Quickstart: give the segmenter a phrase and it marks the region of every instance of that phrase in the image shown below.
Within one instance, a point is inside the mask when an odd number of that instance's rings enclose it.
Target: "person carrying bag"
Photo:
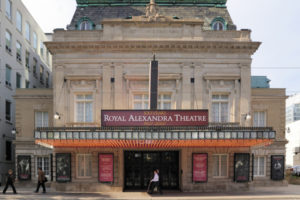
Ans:
[[[7,189],[8,189],[8,186],[11,186],[13,190],[14,194],[17,194],[14,184],[15,178],[13,174],[13,170],[11,169],[9,169],[8,172],[7,178],[6,185],[3,191],[3,194],[5,194]]]
[[[45,182],[49,181],[46,179],[48,178],[46,178],[44,173],[41,168],[38,168],[38,181],[37,188],[35,192],[36,193],[40,192],[39,191],[40,186],[44,187],[43,188],[43,193],[46,193]]]

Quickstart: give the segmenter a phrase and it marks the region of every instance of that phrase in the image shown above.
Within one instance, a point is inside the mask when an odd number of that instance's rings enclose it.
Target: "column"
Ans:
[[[191,109],[191,80],[190,82],[191,76],[191,67],[186,65],[182,67],[182,109]]]
[[[114,99],[114,108],[117,109],[122,109],[124,107],[123,104],[123,66],[119,64],[120,65],[115,66],[115,74],[114,91],[115,92]]]
[[[111,69],[110,65],[107,65],[103,66],[103,77],[102,82],[103,80],[102,97],[103,97],[102,106],[103,109],[109,109],[113,108],[111,106]]]
[[[250,65],[242,65],[240,66],[241,70],[241,79],[240,98],[240,110],[241,120],[241,124],[245,126],[250,126],[251,122],[251,120],[245,120],[245,115],[250,113],[251,107],[250,109],[251,97],[251,78]]]
[[[195,67],[195,71],[194,76],[195,80],[194,84],[195,88],[194,95],[195,100],[194,101],[194,108],[197,109],[203,109],[203,100],[202,100],[204,95],[203,86],[203,68],[201,64],[196,66]]]

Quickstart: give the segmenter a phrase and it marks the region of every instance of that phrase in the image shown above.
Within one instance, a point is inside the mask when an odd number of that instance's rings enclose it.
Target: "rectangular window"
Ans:
[[[158,98],[158,109],[163,109],[167,110],[171,109],[171,94],[160,94]]]
[[[17,10],[16,15],[16,26],[18,31],[22,33],[22,17],[21,13]]]
[[[46,112],[36,111],[35,114],[35,125],[36,129],[38,127],[48,127],[48,122],[49,120],[48,116],[48,112]]]
[[[10,122],[12,120],[11,117],[11,102],[10,101],[6,101],[6,113],[5,117],[6,115],[6,120]]]
[[[25,65],[28,70],[29,70],[30,66],[30,52],[28,51],[26,51],[25,55],[26,53],[25,57],[26,55],[25,61]]]
[[[22,87],[21,84],[21,74],[17,73],[16,74],[16,88],[21,88]]]
[[[10,141],[6,141],[6,161],[11,161],[12,159],[12,142]]]
[[[34,77],[37,77],[37,59],[33,58],[33,69],[32,67]]]
[[[46,88],[49,88],[49,76],[50,76],[48,71],[47,73],[46,71]]]
[[[44,68],[41,64],[40,67],[40,83],[42,83],[43,85],[44,81]]]
[[[30,83],[27,79],[25,83],[26,83],[26,88],[30,88]]]
[[[76,95],[76,117],[75,115],[76,122],[93,122],[93,96],[90,94],[84,94],[80,95]]]
[[[254,176],[265,176],[265,168],[266,166],[265,161],[265,157],[261,156],[257,156],[259,157],[255,157],[254,160]]]
[[[254,112],[253,122],[253,126],[256,127],[266,127],[266,113],[265,111],[262,111],[258,112]]]
[[[80,178],[87,178],[92,176],[92,158],[91,154],[81,154],[77,155],[77,176]]]
[[[5,35],[6,39],[6,50],[10,53],[11,53],[12,43],[12,36],[10,32],[6,31]]]
[[[36,53],[37,51],[37,36],[36,32],[33,32],[33,47],[35,51]]]
[[[44,172],[46,176],[49,176],[50,175],[50,171],[49,168],[50,170],[49,164],[50,166],[50,161],[49,157],[37,157],[37,169],[36,171],[38,176],[38,168],[41,168]]]
[[[224,123],[229,122],[229,96],[227,95],[221,95],[217,94],[219,95],[213,95],[212,98],[212,109],[211,107],[212,113],[211,112],[212,117],[212,121],[215,122]]]
[[[219,154],[221,155],[213,155],[213,177],[227,177],[228,161],[228,156],[224,154]]]
[[[46,53],[47,57],[46,60],[47,58],[47,63],[49,66],[50,62],[50,54],[48,48],[47,50],[47,55]]]
[[[12,18],[12,2],[10,0],[6,0],[6,16],[9,17],[7,18],[11,20]]]
[[[42,41],[40,41],[40,56],[43,57],[44,57],[44,45]]]
[[[149,109],[149,95],[147,94],[135,94],[133,97],[133,105],[134,109],[140,110]]]
[[[7,65],[6,66],[6,82],[5,80],[6,86],[12,87],[11,86],[11,67]]]
[[[297,121],[300,120],[300,104],[295,104],[294,107],[293,113],[294,117],[293,121]]]
[[[16,44],[16,58],[20,63],[22,60],[22,47],[21,43],[17,41]]]
[[[30,35],[30,31],[31,33],[30,28],[30,24],[27,22],[26,21],[25,28],[25,36],[26,40],[30,43],[30,38],[31,40]]]

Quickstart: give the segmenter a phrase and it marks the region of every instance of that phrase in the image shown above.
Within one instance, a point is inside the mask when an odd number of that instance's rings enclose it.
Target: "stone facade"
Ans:
[[[96,191],[122,191],[125,187],[124,151],[179,151],[178,189],[185,191],[229,191],[238,189],[245,190],[252,186],[272,184],[284,185],[286,181],[271,181],[271,155],[285,155],[285,133],[285,89],[251,89],[251,57],[261,43],[250,40],[250,30],[234,31],[236,30],[220,31],[205,30],[203,19],[177,19],[157,13],[151,13],[151,15],[133,17],[129,19],[110,19],[102,20],[103,29],[86,31],[66,30],[55,30],[53,41],[45,43],[53,55],[53,99],[49,92],[47,97],[49,117],[56,113],[58,119],[51,121],[54,127],[38,128],[35,136],[38,144],[53,149],[53,180],[52,187],[57,190]],[[76,146],[72,147],[56,146],[54,138],[67,137],[64,131],[69,131],[72,139],[75,134],[80,145],[81,131],[87,129],[91,132],[101,127],[101,110],[106,109],[116,110],[137,109],[136,98],[149,93],[149,65],[154,53],[159,65],[159,80],[158,93],[162,95],[168,95],[168,101],[169,109],[179,110],[184,109],[209,109],[209,121],[217,124],[215,131],[228,126],[233,130],[249,130],[256,131],[261,129],[251,127],[254,123],[246,117],[250,114],[255,116],[256,112],[264,111],[267,118],[265,126],[272,127],[276,132],[276,138],[268,143],[263,143],[258,146],[249,145],[246,147],[225,145],[225,140],[217,140],[219,147],[197,146],[170,148],[123,148],[119,147],[109,148],[103,146],[98,148],[87,146],[83,148]],[[192,181],[192,153],[208,153],[208,180],[204,183],[196,183]],[[98,153],[112,153],[114,160],[114,175],[112,183],[98,183]],[[71,153],[71,182],[65,183],[56,182],[56,153]],[[234,157],[236,153],[245,153],[250,156],[249,163],[249,182],[238,183],[234,182]],[[215,117],[213,104],[215,96],[225,98],[227,124]],[[83,98],[90,105],[84,109],[90,109],[88,123],[79,119],[82,113],[78,112]],[[85,172],[80,171],[79,155],[89,155],[91,171]],[[259,163],[263,168],[257,176],[253,176],[253,160],[258,156],[262,157],[264,163]],[[219,176],[213,171],[217,155],[220,166],[226,163],[225,176]],[[29,140],[33,142],[32,133],[35,127],[31,126],[31,130],[26,130]],[[26,116],[26,111],[20,111],[20,119]],[[108,127],[108,132],[119,129]],[[22,93],[15,95],[21,101]],[[44,143],[39,142],[40,137],[44,137]],[[36,100],[28,100],[33,105]],[[222,163],[220,155],[224,155]],[[143,101],[143,106],[148,101]],[[37,144],[36,150],[40,148]],[[58,132],[62,130],[63,134]]]

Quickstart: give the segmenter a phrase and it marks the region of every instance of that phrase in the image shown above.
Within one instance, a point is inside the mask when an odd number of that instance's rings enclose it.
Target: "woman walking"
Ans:
[[[14,184],[15,178],[13,174],[13,170],[11,169],[9,169],[8,172],[7,178],[6,185],[3,191],[3,194],[5,194],[7,189],[8,189],[8,186],[11,186],[13,190],[14,194],[17,194]]]

